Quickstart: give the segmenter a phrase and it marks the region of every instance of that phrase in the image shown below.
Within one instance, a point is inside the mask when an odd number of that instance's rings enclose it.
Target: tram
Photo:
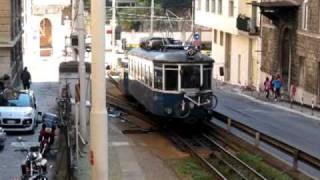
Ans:
[[[119,84],[121,91],[126,95],[134,97],[146,110],[155,115],[178,121],[182,121],[185,123],[191,124],[211,118],[212,110],[216,105],[217,100],[212,91],[212,72],[214,60],[207,56],[202,54],[193,48],[182,46],[182,43],[170,38],[150,38],[142,40],[139,48],[134,48],[127,53],[127,61],[123,63],[123,69]]]

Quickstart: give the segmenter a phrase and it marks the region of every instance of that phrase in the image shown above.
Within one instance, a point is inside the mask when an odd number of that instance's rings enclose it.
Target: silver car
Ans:
[[[6,134],[3,128],[0,127],[0,148],[1,150],[4,146],[4,143],[6,139]]]

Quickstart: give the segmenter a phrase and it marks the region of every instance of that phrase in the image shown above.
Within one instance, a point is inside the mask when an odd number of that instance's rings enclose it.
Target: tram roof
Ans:
[[[151,50],[147,50],[140,48],[135,48],[128,52],[130,53],[127,54],[136,56],[152,61],[162,63],[209,63],[213,63],[214,61],[213,59],[206,55],[199,53],[198,53],[191,58],[188,56],[185,50],[169,49],[166,50],[168,51]]]

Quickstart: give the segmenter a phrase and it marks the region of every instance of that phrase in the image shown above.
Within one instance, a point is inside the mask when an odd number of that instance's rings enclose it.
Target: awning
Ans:
[[[277,1],[272,1],[256,2],[251,2],[252,6],[257,6],[263,9],[266,8],[266,9],[279,8],[280,8],[297,7],[301,5],[302,2],[299,0],[275,0]]]

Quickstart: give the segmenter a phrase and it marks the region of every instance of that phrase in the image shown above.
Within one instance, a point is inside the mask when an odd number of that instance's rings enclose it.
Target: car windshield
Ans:
[[[21,107],[31,107],[31,100],[29,95],[24,93],[20,93],[17,98],[18,99],[11,99],[1,103],[2,106],[6,106]]]

